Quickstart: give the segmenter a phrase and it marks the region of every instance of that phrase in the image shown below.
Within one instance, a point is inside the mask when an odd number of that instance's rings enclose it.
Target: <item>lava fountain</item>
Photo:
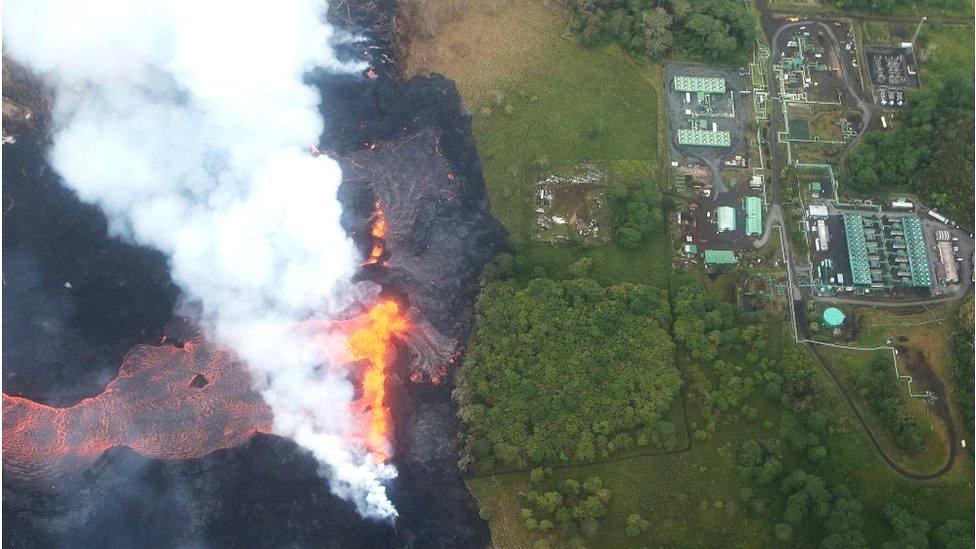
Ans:
[[[367,444],[373,456],[379,461],[386,461],[392,452],[389,438],[391,421],[389,408],[385,400],[387,374],[393,359],[393,340],[403,334],[408,328],[407,318],[400,313],[398,304],[391,300],[383,300],[367,312],[369,322],[364,326],[354,331],[350,337],[348,345],[350,354],[353,359],[365,359],[369,363],[362,380],[364,410],[368,411],[369,419],[367,429]]]

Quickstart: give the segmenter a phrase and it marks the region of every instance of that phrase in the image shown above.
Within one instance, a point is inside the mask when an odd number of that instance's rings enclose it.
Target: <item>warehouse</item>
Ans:
[[[951,242],[945,241],[939,242],[939,251],[943,274],[944,282],[948,284],[957,283],[959,280],[957,262],[956,264],[954,253]]]
[[[932,283],[921,220],[914,216],[907,216],[902,219],[904,238],[907,245],[907,252],[909,261],[910,285],[914,287],[931,287]]]
[[[717,229],[718,232],[733,231],[736,229],[736,213],[734,208],[730,206],[721,206],[716,209]]]
[[[867,286],[871,284],[872,280],[862,216],[858,214],[844,214],[844,225],[847,238],[848,251],[854,286]]]
[[[745,231],[747,235],[760,235],[763,229],[762,214],[762,201],[759,197],[749,196],[745,198],[745,206],[746,218]]]
[[[706,265],[728,265],[735,264],[736,260],[733,250],[704,250],[704,261]]]

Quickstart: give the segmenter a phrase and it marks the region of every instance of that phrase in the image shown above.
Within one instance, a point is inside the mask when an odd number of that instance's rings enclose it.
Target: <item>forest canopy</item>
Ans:
[[[573,28],[585,46],[607,41],[618,42],[625,50],[658,58],[673,52],[690,56],[721,60],[736,60],[744,51],[751,51],[757,36],[755,21],[744,3],[725,0],[567,0],[573,16]]]
[[[455,395],[460,404],[460,415],[469,424],[461,463],[484,469],[564,462],[586,462],[626,449],[651,445],[669,447],[675,446],[675,426],[663,418],[682,385],[674,358],[674,346],[666,330],[670,320],[666,290],[641,285],[621,284],[605,288],[586,278],[558,282],[538,277],[521,290],[511,282],[493,282],[483,292],[478,302],[476,331],[463,368],[459,373]]]
[[[974,168],[972,152],[974,145],[972,128],[974,124],[973,82],[969,77],[961,75],[947,75],[945,82],[937,82],[910,95],[908,108],[901,120],[901,125],[892,131],[873,131],[866,134],[861,142],[853,150],[848,160],[849,182],[853,190],[863,193],[906,190],[919,194],[930,205],[956,219],[972,225],[974,207],[972,187]]]

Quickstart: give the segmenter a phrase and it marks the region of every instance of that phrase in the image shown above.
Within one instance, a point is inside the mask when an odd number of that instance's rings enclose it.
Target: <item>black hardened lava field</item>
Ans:
[[[341,163],[345,176],[339,195],[344,207],[343,225],[361,248],[369,251],[369,219],[377,199],[387,206],[384,268],[365,268],[362,275],[404,304],[425,327],[425,340],[403,351],[386,390],[394,421],[394,462],[399,472],[389,491],[400,517],[392,524],[360,518],[352,504],[333,495],[310,453],[289,439],[257,433],[245,445],[186,460],[154,460],[123,446],[104,451],[92,465],[50,487],[22,483],[4,468],[3,519],[5,547],[99,546],[330,547],[484,547],[490,543],[489,532],[458,470],[456,441],[459,425],[451,396],[453,369],[419,370],[410,364],[412,353],[437,352],[449,363],[471,329],[481,267],[506,246],[507,231],[491,216],[470,125],[453,82],[437,76],[399,80],[393,75],[387,39],[370,31],[380,12],[353,14],[354,30],[372,37],[368,47],[350,54],[367,54],[378,75],[309,75],[320,91],[327,129],[318,147]],[[4,145],[3,185],[4,203],[4,391],[55,406],[68,406],[99,393],[116,374],[126,352],[136,344],[179,345],[194,330],[179,320],[179,295],[162,254],[110,237],[105,216],[66,190],[45,160],[46,136],[44,127],[18,134],[17,142]],[[206,390],[209,380],[196,375],[189,389]]]

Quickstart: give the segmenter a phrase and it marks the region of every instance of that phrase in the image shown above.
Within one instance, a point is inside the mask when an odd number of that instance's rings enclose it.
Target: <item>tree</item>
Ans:
[[[618,230],[618,239],[621,246],[627,249],[636,249],[640,246],[641,240],[641,232],[632,226],[626,226]]]
[[[791,525],[786,523],[777,523],[774,528],[775,536],[777,540],[785,542],[790,540],[793,535],[793,530]]]
[[[968,549],[973,547],[974,543],[971,525],[964,521],[956,519],[950,519],[934,531],[933,540],[937,548],[954,549]]]
[[[643,13],[641,24],[644,38],[644,51],[650,56],[655,58],[660,57],[669,52],[672,46],[673,36],[671,29],[673,21],[673,17],[661,7],[657,7],[652,10]]]
[[[926,549],[928,545],[927,535],[930,528],[928,522],[914,515],[897,505],[888,503],[883,510],[896,536],[896,540],[888,542],[884,546],[893,548],[902,547],[916,549]]]
[[[592,269],[594,262],[592,258],[588,257],[582,257],[568,267],[569,273],[574,277],[579,278],[588,276]]]
[[[649,528],[650,523],[644,519],[640,514],[635,513],[628,516],[626,520],[626,532],[628,536],[635,537]]]

